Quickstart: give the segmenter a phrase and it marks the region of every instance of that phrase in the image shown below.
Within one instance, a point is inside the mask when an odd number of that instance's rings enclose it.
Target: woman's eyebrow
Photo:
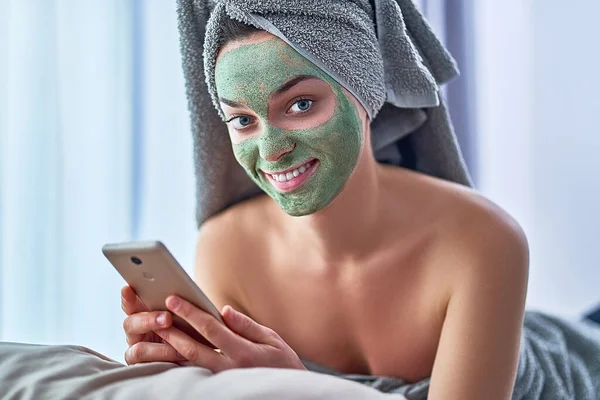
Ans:
[[[219,100],[221,102],[231,107],[236,108],[244,108],[247,107],[242,104],[234,101],[233,101],[220,97]]]
[[[317,77],[308,75],[299,75],[290,79],[281,85],[279,88],[272,92],[271,96],[278,96],[287,91],[297,84],[305,80],[310,79],[318,79]]]
[[[290,79],[284,83],[278,88],[272,92],[272,94],[268,97],[278,96],[289,90],[294,86],[303,81],[311,79],[320,79],[314,76],[308,75],[299,75]],[[240,103],[220,97],[219,101],[231,107],[236,108],[246,108],[246,106]]]

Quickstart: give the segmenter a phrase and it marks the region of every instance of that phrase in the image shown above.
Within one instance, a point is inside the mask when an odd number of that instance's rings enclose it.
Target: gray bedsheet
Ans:
[[[590,321],[569,321],[542,313],[529,311],[525,314],[518,373],[513,394],[513,400],[600,400],[600,325]],[[415,383],[411,383],[395,378],[358,375],[343,375],[313,363],[305,361],[305,365],[313,371],[335,375],[370,386],[384,392],[403,394],[410,400],[426,400],[429,386],[429,379]]]

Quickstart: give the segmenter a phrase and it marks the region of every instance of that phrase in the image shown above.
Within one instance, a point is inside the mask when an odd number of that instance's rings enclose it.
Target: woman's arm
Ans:
[[[494,210],[469,217],[470,221],[463,223],[453,244],[454,249],[448,254],[455,254],[458,267],[453,272],[453,287],[433,369],[429,396],[429,400],[469,400],[473,399],[506,400],[511,398],[517,369],[528,278],[528,248],[526,239],[519,226],[504,213]]]

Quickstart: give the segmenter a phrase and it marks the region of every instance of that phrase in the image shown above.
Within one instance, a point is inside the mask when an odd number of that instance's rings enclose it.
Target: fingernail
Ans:
[[[167,305],[170,309],[175,310],[179,307],[180,303],[179,299],[175,298],[177,297],[172,297],[167,301]]]
[[[156,319],[157,323],[161,326],[165,326],[166,324],[166,314],[162,313],[158,315]]]

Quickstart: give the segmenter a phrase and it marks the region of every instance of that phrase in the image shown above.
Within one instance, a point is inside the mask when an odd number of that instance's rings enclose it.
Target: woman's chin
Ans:
[[[310,215],[316,212],[317,211],[305,210],[290,210],[284,209],[282,208],[284,212],[286,212],[289,216],[296,217],[301,217],[305,216]]]
[[[300,217],[312,214],[318,211],[318,208],[310,207],[292,207],[279,203],[280,206],[283,211],[287,214],[293,217]]]
[[[333,201],[337,196],[334,197],[334,198],[328,201],[314,201],[307,200],[285,201],[286,202],[276,200],[283,211],[289,215],[293,217],[300,217],[315,214],[327,208]]]

